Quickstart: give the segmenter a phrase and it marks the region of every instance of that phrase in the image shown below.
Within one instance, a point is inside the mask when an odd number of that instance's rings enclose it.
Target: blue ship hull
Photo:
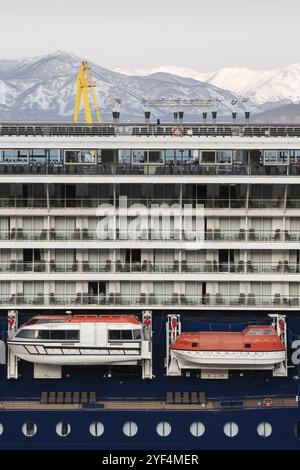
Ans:
[[[39,449],[48,450],[55,449],[68,450],[73,449],[96,450],[136,449],[145,450],[149,449],[156,450],[232,450],[255,449],[259,450],[300,449],[300,439],[295,436],[295,425],[300,419],[300,409],[265,409],[263,410],[223,411],[213,412],[199,411],[135,411],[129,410],[103,411],[99,410],[73,411],[0,411],[0,419],[5,431],[0,438],[0,449],[17,449],[22,450]],[[24,422],[30,419],[37,424],[37,432],[35,436],[29,437],[24,436],[21,429]],[[71,433],[63,438],[57,435],[55,429],[57,422],[62,420],[67,421],[71,427]],[[156,425],[161,421],[168,421],[173,429],[168,437],[160,437],[156,431]],[[239,433],[234,437],[226,437],[223,431],[224,423],[233,421],[239,425]],[[201,421],[205,426],[205,432],[202,437],[193,437],[190,432],[190,424],[195,421]],[[138,433],[132,437],[125,436],[122,430],[126,421],[134,421],[138,426]],[[104,426],[104,433],[98,437],[93,437],[89,431],[89,425],[96,420],[102,422]],[[257,432],[257,425],[262,422],[269,422],[272,427],[272,434],[268,437],[260,437]]]
[[[6,380],[6,366],[0,366],[0,400],[35,402],[40,399],[42,391],[95,391],[99,402],[108,400],[123,401],[127,408],[105,409],[100,405],[83,405],[82,409],[1,409],[0,416],[3,432],[0,436],[0,449],[93,449],[97,450],[132,449],[174,450],[203,449],[300,449],[300,440],[297,436],[297,424],[300,420],[300,410],[295,399],[299,394],[298,367],[290,363],[291,342],[300,336],[299,320],[295,313],[288,315],[289,367],[288,377],[273,377],[271,371],[231,371],[228,380],[201,380],[195,371],[190,377],[166,377],[164,368],[165,346],[165,327],[166,317],[163,311],[154,315],[153,360],[153,370],[155,377],[151,380],[142,380],[139,368],[113,369],[111,378],[105,377],[107,370],[101,367],[64,367],[62,380],[33,380],[33,365],[23,361],[19,362],[19,380]],[[191,409],[164,409],[166,392],[188,392],[197,391],[204,392],[208,400],[218,400],[225,403],[232,402],[250,397],[293,397],[295,406],[248,409],[240,407],[224,407],[219,410]],[[249,323],[269,323],[266,315],[258,312],[243,312],[235,314],[212,312],[187,314],[181,311],[183,330],[193,331],[206,329],[240,331]],[[23,423],[33,421],[37,428],[36,435],[27,438],[22,432]],[[61,438],[56,432],[56,424],[62,421],[70,424],[70,434]],[[193,422],[201,422],[206,429],[201,437],[194,437],[189,429]],[[104,427],[103,435],[96,437],[91,435],[89,428],[92,422],[101,422]],[[227,437],[224,433],[224,425],[230,422],[238,424],[238,433],[233,437]],[[267,437],[258,436],[257,426],[261,423],[269,423],[273,432]],[[156,428],[159,422],[170,423],[171,433],[163,437],[158,434]],[[130,437],[124,434],[123,427],[126,422],[134,422],[137,426],[137,433]],[[163,403],[158,409],[147,409],[147,400]],[[130,401],[140,402],[143,409],[130,409]],[[29,312],[21,315],[21,323],[33,314]],[[6,318],[2,317],[2,331],[4,335]]]

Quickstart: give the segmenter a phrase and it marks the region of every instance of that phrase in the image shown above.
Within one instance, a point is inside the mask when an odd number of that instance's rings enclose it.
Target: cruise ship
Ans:
[[[0,305],[1,309],[0,374],[0,449],[300,449],[299,369],[297,351],[300,333],[300,125],[252,124],[247,113],[243,123],[220,124],[215,117],[190,124],[181,119],[170,123],[152,122],[150,114],[145,112],[145,123],[121,123],[115,115],[112,124],[0,123]]]

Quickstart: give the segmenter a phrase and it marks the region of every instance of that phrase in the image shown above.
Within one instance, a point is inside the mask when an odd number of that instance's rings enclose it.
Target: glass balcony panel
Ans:
[[[254,293],[241,293],[238,295],[225,295],[218,293],[212,295],[208,293],[201,295],[191,295],[174,293],[170,295],[141,294],[139,295],[122,295],[118,293],[114,293],[94,295],[80,292],[74,295],[56,295],[51,292],[48,296],[41,293],[36,295],[26,295],[21,293],[10,295],[0,294],[0,304],[4,306],[25,305],[25,306],[42,305],[72,306],[81,305],[120,305],[137,306],[141,305],[146,306],[191,306],[199,307],[208,305],[216,307],[229,307],[233,306],[250,307],[265,307],[282,308],[295,307],[299,306],[299,296],[291,296],[278,294],[268,295],[258,295]]]

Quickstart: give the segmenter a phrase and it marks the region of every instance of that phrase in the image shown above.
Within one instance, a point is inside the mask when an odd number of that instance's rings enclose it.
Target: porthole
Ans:
[[[123,426],[123,432],[126,436],[131,437],[135,436],[136,435],[138,431],[138,427],[136,423],[131,421],[127,421]]]
[[[166,437],[169,435],[170,435],[172,429],[170,424],[168,422],[164,421],[157,423],[156,430],[157,434],[162,437]]]
[[[239,430],[239,429],[238,425],[234,422],[229,422],[225,424],[223,428],[224,432],[224,434],[228,437],[234,437],[238,434]]]
[[[270,423],[266,422],[261,422],[263,423],[258,424],[257,428],[257,432],[260,437],[269,437],[272,433],[272,427]]]
[[[300,422],[297,422],[295,426],[294,432],[295,430],[295,435],[299,440],[300,438]]]
[[[198,437],[202,436],[205,432],[205,427],[203,423],[199,422],[193,422],[190,427],[190,432],[194,437]]]
[[[104,425],[100,422],[92,422],[89,427],[89,431],[92,436],[97,437],[101,436],[104,432]]]
[[[28,421],[24,423],[22,427],[22,433],[27,437],[31,437],[35,435],[37,431],[37,427],[35,423],[32,421]]]
[[[56,432],[59,436],[64,437],[68,436],[69,435],[71,431],[71,427],[69,423],[60,421],[56,426]]]
[[[0,435],[2,435],[4,430],[3,426],[0,422]]]

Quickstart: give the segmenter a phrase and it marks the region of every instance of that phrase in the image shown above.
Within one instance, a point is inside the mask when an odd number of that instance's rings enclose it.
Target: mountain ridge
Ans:
[[[135,70],[125,69],[115,69],[126,74],[143,76],[152,75],[156,73],[171,73],[181,77],[190,78],[209,83],[238,95],[249,97],[255,104],[262,105],[269,102],[276,102],[286,100],[295,103],[300,101],[300,63],[295,63],[279,68],[263,70],[254,70],[246,67],[238,68],[233,67],[229,68],[223,68],[217,71],[211,72],[200,72],[193,69],[169,66],[165,66],[154,69]]]
[[[233,77],[248,89],[250,81],[238,75],[237,69],[223,69],[222,76],[218,73],[184,77],[174,73],[167,73],[167,67],[147,75],[129,75],[105,68],[89,60],[96,94],[105,120],[110,122],[114,98],[118,97],[122,99],[121,114],[122,121],[144,120],[143,98],[153,99],[164,98],[172,99],[177,98],[207,100],[219,99],[218,112],[220,118],[230,121],[233,110],[238,112],[238,117],[242,118],[245,110],[250,110],[252,116],[269,111],[268,118],[283,106],[293,103],[291,96],[296,93],[297,71],[297,64],[284,71],[278,69],[279,76],[285,73],[293,77],[294,82],[290,83],[289,94],[283,86],[280,92],[269,93],[266,101],[256,102],[252,99],[247,103],[242,100],[246,96],[244,88],[240,94],[225,88],[231,82],[231,88],[235,88]],[[82,58],[72,53],[59,51],[41,56],[8,60],[0,58],[0,121],[20,120],[51,121],[72,121],[75,98],[75,83]],[[171,120],[172,109],[155,107],[151,109],[153,119]],[[200,121],[202,110],[195,107],[185,109],[185,121]],[[264,76],[259,79],[255,76],[250,83],[267,83],[270,77]],[[172,72],[180,70],[173,66]],[[190,74],[189,69],[184,69],[186,74]],[[216,109],[208,109],[209,113]],[[300,79],[300,63],[299,68],[299,81]],[[221,82],[226,85],[218,86]]]

